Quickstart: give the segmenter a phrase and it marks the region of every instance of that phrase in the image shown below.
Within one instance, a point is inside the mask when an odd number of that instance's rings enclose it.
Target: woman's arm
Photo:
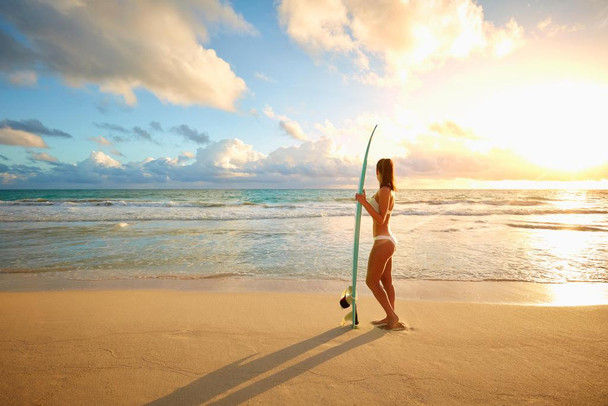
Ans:
[[[376,212],[375,210],[366,199],[365,191],[363,191],[363,194],[356,194],[355,196],[356,200],[360,202],[376,223],[380,224],[384,224],[386,222],[388,215],[388,208],[390,201],[390,188],[386,187],[382,187],[378,192],[380,213]]]

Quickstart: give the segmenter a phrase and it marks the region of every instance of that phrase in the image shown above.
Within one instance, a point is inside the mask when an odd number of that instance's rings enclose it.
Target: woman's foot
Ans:
[[[381,325],[386,325],[387,323],[387,318],[385,318],[381,320],[376,320],[371,322],[372,325],[380,326]]]
[[[397,322],[395,326],[392,328],[390,328],[386,325],[379,326],[379,328],[386,330],[393,331],[411,331],[412,329],[413,328],[408,328],[405,324],[401,322]]]
[[[393,316],[387,316],[386,321],[386,328],[392,330],[396,328],[399,323],[399,317],[395,314],[391,315]]]

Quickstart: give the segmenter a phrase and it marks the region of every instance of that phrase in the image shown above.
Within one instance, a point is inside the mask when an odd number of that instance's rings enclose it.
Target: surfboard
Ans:
[[[355,220],[354,242],[353,249],[352,280],[352,291],[351,295],[352,299],[352,328],[354,329],[358,323],[357,306],[357,292],[356,294],[357,276],[358,260],[359,246],[360,226],[362,209],[362,205],[357,201]],[[360,195],[363,191],[367,165],[367,160],[370,147],[377,125],[375,125],[368,142],[363,161],[362,170],[359,183],[358,192]]]

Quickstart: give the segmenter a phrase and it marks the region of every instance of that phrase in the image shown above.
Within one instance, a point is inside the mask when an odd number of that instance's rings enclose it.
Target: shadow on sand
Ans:
[[[255,354],[229,364],[198,379],[166,396],[149,403],[147,405],[199,405],[209,401],[217,396],[256,378],[309,351],[336,338],[352,331],[348,328],[334,328],[314,337],[248,362]],[[311,356],[293,365],[279,371],[258,381],[252,383],[222,398],[211,403],[215,405],[232,405],[244,402],[268,390],[292,379],[329,360],[360,346],[367,344],[383,336],[386,333],[378,329],[373,329],[352,339]]]

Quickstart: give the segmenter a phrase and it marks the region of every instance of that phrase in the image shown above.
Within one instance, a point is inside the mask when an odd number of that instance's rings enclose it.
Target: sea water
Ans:
[[[85,280],[132,279],[196,279],[229,276],[273,278],[349,280],[351,274],[355,209],[354,190],[0,190],[0,273]],[[390,225],[399,243],[394,258],[393,278],[468,281],[496,280],[548,282],[585,281],[608,282],[608,191],[554,190],[399,190]],[[364,210],[360,243],[360,276],[364,277],[368,254],[373,242],[371,217]]]

